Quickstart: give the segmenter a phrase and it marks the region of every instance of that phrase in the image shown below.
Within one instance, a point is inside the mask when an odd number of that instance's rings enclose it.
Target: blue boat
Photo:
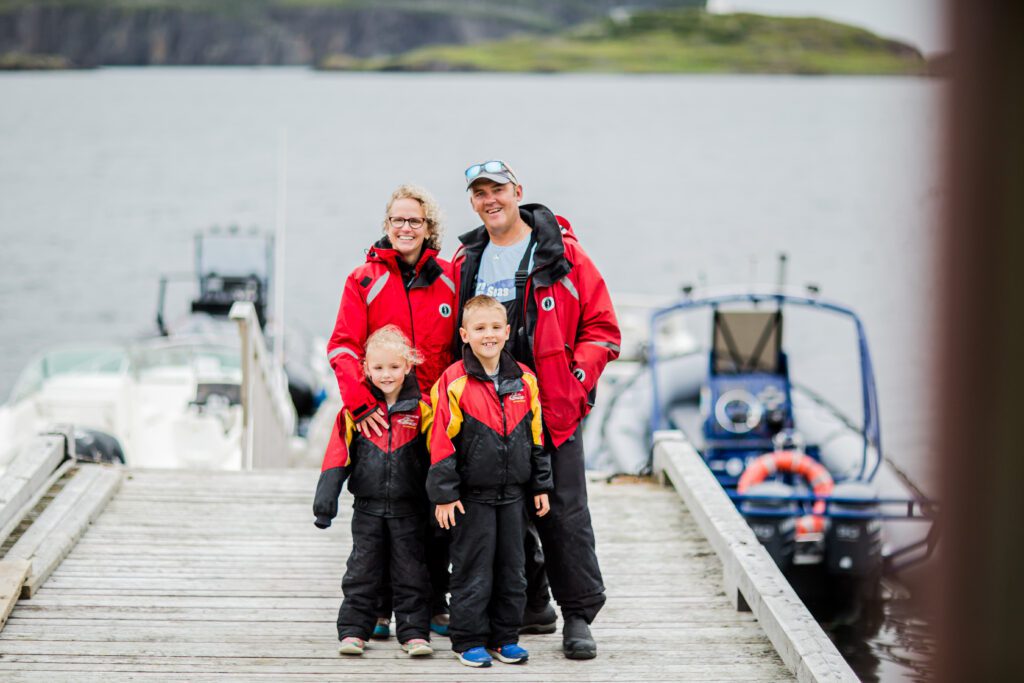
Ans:
[[[693,445],[802,598],[825,617],[859,611],[863,601],[878,599],[882,577],[896,574],[930,557],[937,543],[936,504],[927,498],[883,454],[876,383],[864,325],[852,308],[818,297],[815,291],[796,293],[776,289],[729,291],[699,297],[686,287],[684,299],[651,312],[644,364],[635,375],[615,383],[603,409],[592,414],[587,436],[606,469],[643,474],[649,467],[651,436],[657,430],[676,429]],[[852,330],[847,361],[842,363],[814,337],[824,325]],[[851,380],[854,396],[841,407],[807,383],[809,378],[826,378],[826,384],[842,375]],[[803,349],[796,349],[783,334],[794,317],[805,328]],[[693,335],[699,330],[710,342],[702,345]],[[690,335],[690,341],[680,343],[680,335]],[[644,460],[628,462],[642,452]]]

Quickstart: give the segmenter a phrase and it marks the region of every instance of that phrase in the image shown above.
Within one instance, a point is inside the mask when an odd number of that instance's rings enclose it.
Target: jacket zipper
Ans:
[[[503,463],[504,467],[503,474],[502,487],[499,493],[499,499],[503,498],[504,493],[508,478],[508,468],[509,456],[507,426],[507,420],[504,401],[501,396],[497,391],[497,386],[495,390],[502,416],[502,438],[504,446]]]
[[[390,408],[389,411],[388,419],[389,425],[387,441],[387,448],[385,454],[386,475],[385,484],[385,515],[390,514],[391,492],[391,479],[392,459],[391,455],[392,445],[392,434]]]
[[[411,301],[412,281],[418,276],[418,272],[414,271],[413,277],[410,281],[410,286],[404,288],[406,295],[408,311],[409,311],[410,333],[411,341],[414,347],[416,345],[416,339],[414,321],[414,314]]]

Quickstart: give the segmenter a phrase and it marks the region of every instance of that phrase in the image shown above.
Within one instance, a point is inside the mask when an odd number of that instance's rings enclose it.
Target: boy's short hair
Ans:
[[[489,309],[500,310],[505,316],[507,322],[507,311],[504,305],[496,299],[488,295],[476,295],[468,300],[463,306],[462,319],[464,320],[469,313],[475,310]]]

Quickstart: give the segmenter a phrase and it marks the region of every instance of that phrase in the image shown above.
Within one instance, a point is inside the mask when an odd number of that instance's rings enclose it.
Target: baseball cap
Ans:
[[[510,182],[517,185],[519,184],[516,175],[506,163],[500,160],[492,160],[472,165],[466,169],[465,174],[467,183],[466,187],[467,189],[477,180],[482,178],[487,179],[499,184],[505,184]]]

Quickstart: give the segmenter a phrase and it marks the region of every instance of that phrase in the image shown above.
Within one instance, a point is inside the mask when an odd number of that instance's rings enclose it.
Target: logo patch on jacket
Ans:
[[[509,395],[509,400],[512,402],[525,402],[525,397],[522,391],[519,391]]]
[[[439,312],[441,316],[446,318],[450,316],[452,312],[452,309],[450,305],[446,303],[444,303],[439,306]]]
[[[542,299],[541,304],[541,308],[545,311],[549,311],[553,310],[555,306],[555,302],[553,297],[547,296]]]
[[[397,424],[404,427],[419,427],[420,417],[417,415],[403,415],[397,420]]]

